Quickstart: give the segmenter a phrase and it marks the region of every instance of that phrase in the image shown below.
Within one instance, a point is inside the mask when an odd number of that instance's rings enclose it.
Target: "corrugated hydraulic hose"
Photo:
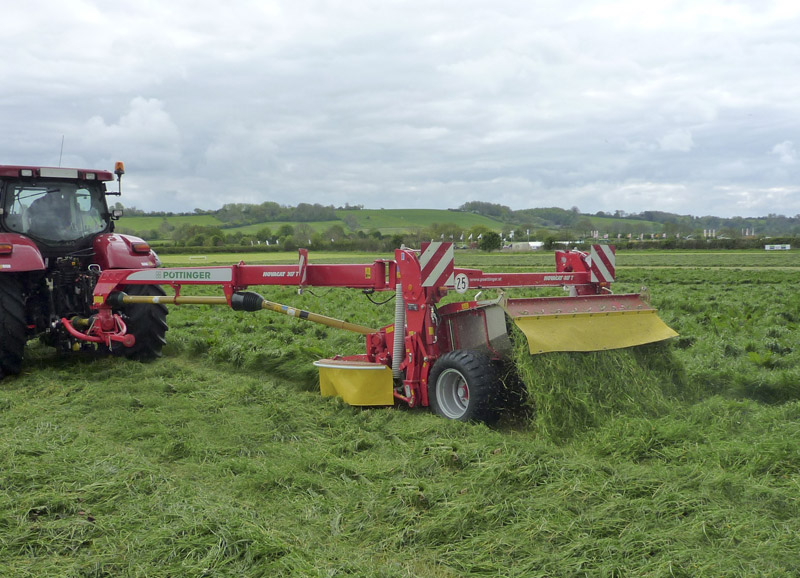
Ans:
[[[402,373],[400,366],[405,356],[405,303],[403,298],[402,285],[396,283],[395,317],[393,346],[392,367],[393,378],[402,378]]]

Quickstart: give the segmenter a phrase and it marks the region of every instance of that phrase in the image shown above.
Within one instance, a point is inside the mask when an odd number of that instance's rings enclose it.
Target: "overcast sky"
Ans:
[[[360,204],[368,208],[454,208],[473,200],[496,202],[515,209],[556,206],[598,212],[658,210],[693,215],[748,216],[800,214],[800,4],[796,0],[739,2],[722,0],[585,2],[434,0],[251,1],[163,0],[32,0],[4,4],[0,42],[1,163],[113,168],[115,159],[126,162],[122,203],[147,210],[216,209],[229,202]]]

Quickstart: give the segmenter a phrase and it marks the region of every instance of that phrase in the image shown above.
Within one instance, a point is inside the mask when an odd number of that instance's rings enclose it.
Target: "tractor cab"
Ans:
[[[26,168],[18,167],[15,175],[2,175],[2,204],[0,208],[0,230],[24,235],[32,240],[47,253],[58,253],[72,250],[91,243],[97,234],[113,231],[112,218],[105,200],[106,190],[104,180],[111,180],[111,173],[103,174],[72,169],[40,168]]]

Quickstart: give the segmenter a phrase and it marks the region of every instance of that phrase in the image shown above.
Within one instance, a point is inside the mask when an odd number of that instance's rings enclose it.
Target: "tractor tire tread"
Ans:
[[[5,374],[20,374],[27,336],[25,313],[25,306],[21,282],[15,277],[7,273],[0,278],[0,377]]]
[[[147,362],[161,357],[163,347],[166,343],[165,334],[168,329],[166,318],[168,313],[167,308],[162,304],[132,304],[125,307],[122,312],[130,334],[136,338],[133,347],[116,350],[122,355],[133,360]],[[129,285],[124,288],[125,293],[134,296],[163,296],[166,292],[158,285]]]

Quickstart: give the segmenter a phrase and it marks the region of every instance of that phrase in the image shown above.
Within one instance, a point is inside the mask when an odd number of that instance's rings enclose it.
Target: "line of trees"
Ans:
[[[502,245],[501,235],[485,226],[475,226],[467,230],[453,223],[438,223],[402,234],[384,235],[379,230],[348,232],[343,225],[335,223],[324,229],[316,229],[307,223],[283,224],[276,227],[265,226],[253,232],[232,231],[216,226],[183,224],[173,228],[165,218],[158,230],[142,231],[138,233],[163,249],[173,247],[177,249],[192,248],[257,248],[269,250],[293,250],[299,247],[315,249],[390,251],[402,245],[419,247],[422,242],[436,240],[452,241],[460,246],[490,250],[500,249]],[[124,226],[119,226],[117,230],[122,233],[134,233],[125,230]]]
[[[325,206],[318,204],[300,203],[296,206],[281,205],[275,202],[266,202],[259,204],[233,203],[225,204],[220,209],[208,210],[197,208],[191,213],[179,213],[158,211],[146,212],[133,207],[124,207],[118,201],[113,208],[123,209],[126,216],[136,216],[165,217],[195,215],[212,215],[224,223],[226,227],[237,227],[266,222],[281,222],[285,221],[308,222],[328,221],[337,220],[336,209],[333,205]],[[347,204],[341,209],[352,210],[363,209],[361,205],[352,206]]]
[[[301,246],[316,250],[331,250],[390,251],[402,245],[417,247],[423,242],[433,240],[451,241],[459,246],[490,251],[499,249],[506,243],[532,241],[542,242],[545,249],[552,249],[565,240],[574,245],[585,246],[597,241],[586,231],[536,229],[536,230],[506,227],[499,233],[481,225],[465,229],[454,223],[438,223],[401,234],[385,235],[378,230],[366,231],[362,230],[348,231],[343,224],[335,223],[323,229],[313,227],[308,223],[282,224],[275,226],[264,226],[252,232],[232,231],[216,226],[185,224],[175,227],[165,218],[157,230],[138,232],[141,236],[162,247],[187,248],[247,248],[275,250],[293,250]],[[764,243],[763,237],[721,236],[705,239],[702,235],[685,237],[672,235],[666,237],[645,235],[642,241],[638,235],[618,239],[614,234],[604,241],[626,249],[760,248]],[[770,244],[790,244],[795,247],[799,245],[797,236],[782,236],[768,239]],[[119,226],[118,231],[122,233],[135,233]]]
[[[672,236],[702,235],[702,231],[711,229],[728,238],[770,235],[800,235],[800,215],[789,216],[773,213],[760,217],[723,217],[682,215],[659,211],[644,211],[637,213],[628,213],[622,210],[611,212],[599,211],[593,215],[581,213],[578,208],[564,209],[556,207],[513,210],[506,206],[492,203],[472,201],[461,205],[460,210],[503,220],[522,229],[545,228],[571,229],[578,232],[601,228],[610,235],[631,233],[635,235],[659,232]],[[592,217],[605,219],[602,227],[593,223]]]
[[[593,215],[582,214],[577,207],[566,209],[556,207],[516,210],[494,203],[473,201],[451,211],[481,214],[505,223],[495,239],[488,227],[478,226],[467,229],[453,222],[437,223],[398,235],[383,236],[379,230],[366,231],[359,229],[359,222],[351,212],[339,218],[336,207],[304,203],[291,207],[272,202],[257,204],[230,203],[215,211],[195,210],[193,214],[209,214],[223,222],[219,226],[172,224],[165,213],[157,229],[138,232],[150,241],[161,240],[164,245],[178,247],[256,247],[276,246],[287,249],[297,247],[378,250],[392,249],[403,243],[412,247],[431,239],[452,241],[467,246],[492,250],[508,242],[541,241],[548,248],[558,241],[577,242],[599,236],[619,246],[641,248],[657,242],[659,247],[699,245],[707,248],[706,237],[713,237],[718,246],[730,245],[729,240],[742,241],[737,246],[748,245],[744,241],[753,241],[757,246],[765,236],[794,238],[800,235],[800,215],[793,217],[773,214],[760,218],[741,218],[697,217],[654,211],[632,214],[619,210],[611,214],[600,211]],[[230,231],[233,227],[270,223],[252,232]],[[118,202],[115,208],[124,208],[125,215],[158,215],[123,207]],[[118,232],[131,233],[121,221],[118,225]],[[348,205],[337,209],[356,210],[364,207]],[[641,239],[649,241],[655,233],[661,237],[643,245]],[[331,222],[330,226],[320,230],[319,223]]]

